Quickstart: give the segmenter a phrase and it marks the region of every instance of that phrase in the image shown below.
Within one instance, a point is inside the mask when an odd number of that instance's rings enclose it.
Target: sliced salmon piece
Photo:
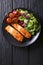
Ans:
[[[5,30],[10,34],[16,39],[21,42],[22,42],[24,37],[16,30],[12,27],[9,25],[5,27]]]
[[[20,32],[24,37],[29,38],[31,37],[31,35],[28,31],[18,24],[17,23],[15,24],[15,23],[11,25]]]

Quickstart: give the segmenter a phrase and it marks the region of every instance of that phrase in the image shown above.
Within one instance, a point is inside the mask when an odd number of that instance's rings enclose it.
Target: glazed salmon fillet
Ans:
[[[14,28],[18,30],[24,37],[29,38],[31,37],[31,35],[28,31],[18,24],[16,23],[17,24],[13,23],[15,24],[11,24]]]
[[[22,42],[24,37],[17,31],[12,27],[9,25],[5,27],[5,30],[10,34],[17,40],[21,42]]]

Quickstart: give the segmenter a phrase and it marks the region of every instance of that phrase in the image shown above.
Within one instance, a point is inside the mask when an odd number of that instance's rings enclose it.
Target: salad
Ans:
[[[17,10],[12,10],[14,11],[10,12],[8,16],[10,16],[6,19],[6,23],[10,24],[13,23],[17,23],[23,27],[24,28],[32,34],[30,35],[35,35],[39,30],[39,26],[37,18],[32,14],[34,13],[31,13],[27,10],[19,9],[15,9]]]

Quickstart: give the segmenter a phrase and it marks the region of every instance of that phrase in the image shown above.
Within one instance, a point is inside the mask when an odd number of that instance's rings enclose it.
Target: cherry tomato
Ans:
[[[13,20],[15,23],[18,22],[18,18],[14,17],[16,18],[13,18]]]
[[[6,21],[6,23],[10,24],[12,21],[12,19],[11,18],[7,18]]]
[[[15,15],[14,18],[18,18],[18,15]]]
[[[12,18],[14,17],[14,13],[9,13],[9,17]]]

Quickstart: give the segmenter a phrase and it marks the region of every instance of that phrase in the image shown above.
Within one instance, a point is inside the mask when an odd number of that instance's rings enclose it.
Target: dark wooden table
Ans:
[[[43,65],[43,0],[0,0],[0,65]],[[27,8],[31,10],[37,15],[39,16],[42,27],[41,33],[39,37],[35,43],[30,46],[23,48],[16,47],[11,44],[7,41],[3,35],[2,29],[2,25],[3,21],[5,15],[13,9],[15,8],[19,8],[17,7],[23,7]]]

